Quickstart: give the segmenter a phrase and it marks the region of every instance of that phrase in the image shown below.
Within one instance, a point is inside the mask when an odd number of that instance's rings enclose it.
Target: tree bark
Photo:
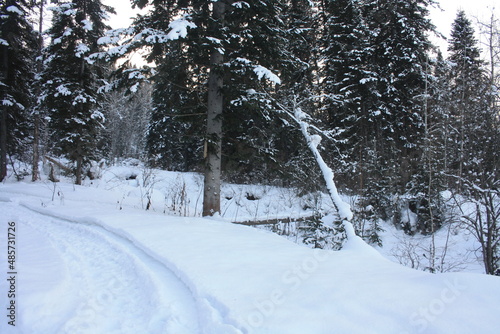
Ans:
[[[32,182],[36,182],[39,178],[39,172],[38,163],[40,159],[39,148],[40,136],[39,132],[40,122],[40,118],[39,114],[35,113],[34,118],[34,122],[33,143],[33,147],[32,168]]]
[[[0,105],[0,182],[6,178],[7,174],[7,107]],[[9,59],[8,54],[9,51],[7,46],[0,46],[3,50],[2,51],[2,67],[3,73],[0,74],[3,79],[7,78],[8,64]],[[2,94],[3,97],[5,94]],[[0,89],[4,89],[0,87]]]
[[[0,112],[0,182],[4,180],[7,175],[7,137],[6,112],[6,108],[2,105]]]
[[[222,128],[223,94],[222,95],[223,81],[222,65],[224,60],[223,54],[216,48],[212,52],[210,58],[210,69],[208,87],[208,103],[206,137],[205,176],[204,183],[203,216],[212,216],[217,213],[220,213],[221,164]],[[213,11],[212,16],[214,20],[214,24],[220,23],[224,19],[225,5],[223,1],[218,1],[213,4]]]
[[[46,155],[44,158],[53,164],[57,166],[63,170],[70,174],[73,173],[73,170],[59,161],[51,157]]]
[[[76,179],[75,184],[78,185],[82,185],[83,162],[83,156],[81,148],[82,143],[78,143],[77,146],[76,165],[76,169],[75,173],[76,175]]]
[[[39,170],[38,165],[40,158],[39,148],[40,142],[40,117],[39,110],[35,110],[34,115],[34,123],[33,142],[32,177],[33,183],[39,179]],[[46,1],[41,1],[39,5],[39,21],[38,19],[39,37],[38,43],[39,51],[39,56],[43,55],[42,54],[43,44],[43,24],[44,2]],[[42,67],[42,62],[38,60],[37,69],[38,73],[41,73]],[[37,85],[36,92],[36,96],[38,97],[40,93],[39,85]]]

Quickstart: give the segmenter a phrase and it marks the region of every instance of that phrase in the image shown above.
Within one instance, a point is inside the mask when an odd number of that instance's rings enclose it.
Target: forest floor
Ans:
[[[63,180],[57,183],[42,181],[34,183],[8,181],[0,185],[0,247],[3,251],[0,264],[3,319],[0,323],[0,333],[52,334],[147,333],[274,334],[389,333],[497,333],[500,328],[498,309],[500,297],[500,278],[476,273],[455,272],[432,274],[402,266],[358,238],[348,241],[341,251],[312,249],[265,230],[230,223],[235,220],[274,218],[286,214],[304,217],[312,212],[303,209],[305,200],[277,187],[226,185],[224,191],[223,216],[213,218],[198,218],[201,178],[194,174],[169,173],[122,166],[104,170],[98,179],[79,187]],[[386,231],[388,242],[395,244],[397,231]],[[274,201],[258,201],[269,195]],[[480,266],[472,265],[470,271],[479,271]]]

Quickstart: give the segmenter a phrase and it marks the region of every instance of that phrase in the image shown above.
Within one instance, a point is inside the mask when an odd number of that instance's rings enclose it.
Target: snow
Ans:
[[[215,47],[216,45],[216,50],[221,54],[225,54],[225,50],[223,47],[223,45],[222,40],[214,37],[206,37]]]
[[[253,71],[257,76],[259,80],[265,79],[270,81],[275,84],[281,84],[281,81],[279,77],[270,70],[263,66],[259,65],[253,65],[251,61],[245,58],[240,57],[236,57],[236,62],[246,65],[251,67]]]
[[[191,18],[187,15],[184,15],[183,17],[173,21],[169,24],[169,28],[172,30],[167,34],[167,39],[170,40],[175,40],[181,38],[185,38],[187,35],[187,29],[189,28],[193,29],[196,28],[196,24],[195,24],[188,19]]]
[[[93,23],[91,21],[87,20],[82,20],[81,22],[83,26],[83,29],[89,31],[91,31],[93,28]]]
[[[339,194],[335,183],[333,170],[326,164],[318,149],[321,137],[318,135],[311,135],[309,132],[309,125],[306,121],[309,116],[298,107],[296,107],[293,115],[300,125],[302,133],[307,142],[310,149],[313,154],[316,161],[322,172],[323,177],[330,195],[337,209],[340,218],[346,220],[344,222],[344,226],[348,238],[352,240],[357,238],[354,232],[352,225],[348,221],[352,220],[353,214],[349,204],[343,200]]]
[[[167,41],[176,40],[180,38],[185,38],[188,32],[188,28],[193,29],[197,27],[196,24],[190,21],[190,15],[185,15],[181,17],[172,21],[169,25],[170,30],[167,34],[163,31],[158,30],[149,28],[144,29],[138,34],[134,36],[133,41],[144,40],[149,43],[166,43]],[[119,29],[113,33],[117,34],[128,31],[127,30]],[[108,38],[99,41],[101,44],[110,39]],[[116,51],[114,53],[122,54],[125,53],[121,51],[117,52]]]
[[[57,94],[56,96],[60,94],[60,95],[67,96],[71,95],[72,94],[71,90],[66,87],[66,86],[62,84],[57,87],[56,86]]]
[[[426,270],[430,267],[434,267],[437,272],[468,271],[466,272],[484,273],[484,268],[479,258],[480,254],[476,251],[478,247],[474,237],[462,226],[458,225],[448,225],[443,227],[432,236],[426,236],[418,235],[410,236],[388,224],[383,225],[384,232],[378,233],[383,241],[383,247],[377,248],[385,257],[395,262],[415,269]],[[432,245],[434,245],[435,258],[434,263],[430,263],[432,258],[430,255]]]
[[[316,148],[318,147],[321,142],[322,139],[321,136],[317,135],[311,135],[310,137],[310,141],[311,145],[312,145]]]
[[[246,8],[250,8],[250,6],[247,2],[243,1],[238,1],[232,4],[233,7],[234,5],[234,7],[239,9]]]
[[[268,69],[260,65],[256,65],[253,70],[257,75],[260,81],[263,77],[264,78],[270,81],[275,84],[281,84],[281,81],[279,77]]]
[[[154,171],[132,163],[98,171],[101,177],[82,186],[44,181],[34,183],[9,181],[0,184],[0,249],[6,255],[8,222],[16,223],[16,298],[6,298],[9,287],[7,264],[3,255],[0,264],[4,277],[0,282],[1,301],[4,312],[0,325],[0,333],[55,333],[180,333],[241,334],[422,333],[497,333],[500,326],[497,313],[500,294],[500,278],[471,273],[432,274],[407,268],[388,260],[359,239],[337,252],[307,248],[267,231],[229,223],[233,217],[264,217],[272,212],[296,211],[293,216],[303,212],[290,194],[288,204],[275,204],[288,196],[277,187],[228,185],[223,188],[224,210],[219,218],[202,218],[197,215],[201,204],[196,202],[203,183],[199,174]],[[5,314],[11,299],[16,301],[16,327],[9,326]],[[153,203],[150,212],[142,209],[148,197]],[[258,207],[258,198],[272,198]]]
[[[239,57],[238,58],[237,56],[236,61],[247,65],[252,63],[251,62],[251,61],[245,58]]]
[[[140,83],[138,82],[136,83],[130,87],[130,91],[133,93],[136,93],[138,90],[140,86]]]
[[[68,27],[69,28],[66,28],[63,34],[63,36],[71,36],[72,32],[73,34],[73,29]]]
[[[5,99],[3,100],[2,101],[1,105],[6,106],[12,106],[14,105],[13,101]]]
[[[77,11],[78,10],[73,9],[69,9],[67,10],[66,10],[62,13],[65,15],[69,16],[76,15]]]
[[[81,43],[77,45],[75,49],[75,55],[80,58],[90,51],[90,49],[86,44],[82,43]]]
[[[6,9],[7,12],[14,13],[20,16],[21,16],[25,15],[23,13],[18,7],[11,5],[12,6],[8,6]]]
[[[112,35],[111,34],[99,38],[97,42],[100,45],[109,45],[118,43],[120,40],[120,36]]]

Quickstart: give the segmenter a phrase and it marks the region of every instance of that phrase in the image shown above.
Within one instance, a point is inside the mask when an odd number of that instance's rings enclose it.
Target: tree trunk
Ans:
[[[35,109],[34,116],[34,123],[33,144],[32,177],[33,183],[39,179],[39,170],[38,165],[40,158],[39,148],[40,142],[40,118],[39,111]],[[38,43],[39,51],[39,56],[43,55],[42,54],[43,44],[43,24],[44,2],[46,1],[41,1],[39,5],[39,21],[38,19],[39,37]],[[42,70],[42,62],[38,60],[37,66],[37,70],[40,74]],[[40,93],[40,85],[36,85],[36,96],[38,97]]]
[[[309,132],[309,125],[306,121],[307,115],[298,107],[295,101],[294,106],[293,115],[300,126],[302,134],[307,143],[309,148],[315,159],[320,169],[334,207],[336,208],[340,218],[343,222],[343,224],[348,239],[352,239],[356,238],[355,230],[351,222],[353,214],[349,204],[343,201],[339,194],[335,183],[333,170],[326,164],[318,149],[321,138],[319,135],[311,135]]]
[[[208,87],[208,108],[207,115],[205,168],[203,211],[202,216],[212,216],[217,213],[220,213],[221,164],[222,122],[223,100],[222,90],[223,86],[223,80],[222,65],[224,60],[223,55],[218,49],[214,49],[211,54],[210,61],[210,69]],[[222,1],[218,1],[213,4],[213,18],[216,24],[224,19],[225,5]]]
[[[0,105],[0,182],[4,180],[7,175],[7,107]],[[8,64],[8,53],[9,51],[7,46],[0,46],[3,50],[2,51],[3,56],[2,63],[2,68],[5,73],[1,73],[2,79],[7,78]],[[2,92],[5,89],[1,88]],[[5,94],[2,94],[3,97]]]
[[[6,110],[5,106],[2,106],[0,112],[0,182],[4,180],[7,175],[7,135],[6,114]]]
[[[83,159],[81,155],[80,154],[77,158],[76,163],[76,173],[75,171],[76,176],[76,180],[75,184],[78,185],[82,185],[82,177],[83,163]]]
[[[39,172],[38,163],[40,158],[39,149],[40,136],[39,132],[40,120],[40,116],[36,113],[34,116],[34,127],[33,140],[33,144],[32,177],[32,181],[34,182],[38,180],[39,178]]]
[[[75,173],[76,179],[75,184],[78,185],[82,185],[83,162],[83,158],[82,147],[81,149],[82,143],[80,142],[77,143],[76,156],[76,169]]]

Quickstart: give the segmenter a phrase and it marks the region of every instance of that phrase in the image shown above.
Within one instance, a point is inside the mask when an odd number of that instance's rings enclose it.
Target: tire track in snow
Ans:
[[[189,289],[166,267],[143,252],[127,240],[99,226],[75,222],[43,213],[25,206],[27,210],[35,212],[49,219],[42,223],[24,223],[34,229],[46,235],[60,252],[66,264],[72,283],[80,288],[76,292],[78,301],[72,316],[65,321],[58,333],[120,334],[155,333],[192,334],[200,332],[195,301]]]

